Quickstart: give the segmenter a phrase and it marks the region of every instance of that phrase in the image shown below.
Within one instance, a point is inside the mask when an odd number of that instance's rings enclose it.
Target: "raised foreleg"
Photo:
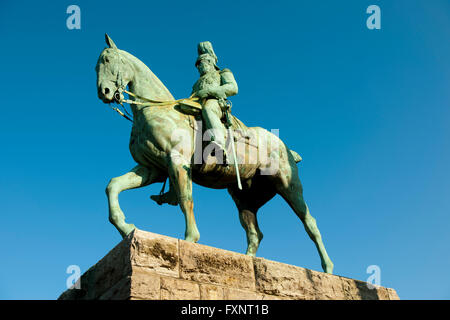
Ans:
[[[109,220],[117,229],[123,238],[124,238],[135,229],[134,224],[129,224],[125,222],[125,216],[120,207],[118,197],[119,193],[125,190],[146,186],[154,182],[162,181],[163,178],[159,172],[154,169],[150,169],[140,165],[138,165],[127,173],[121,176],[117,177],[111,179],[106,189],[106,193],[108,198],[109,210]]]

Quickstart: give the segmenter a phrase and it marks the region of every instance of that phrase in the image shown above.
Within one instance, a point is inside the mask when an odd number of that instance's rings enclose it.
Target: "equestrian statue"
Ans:
[[[137,165],[126,174],[111,179],[106,188],[109,207],[109,220],[124,238],[137,227],[125,221],[125,216],[120,207],[118,196],[122,191],[147,186],[154,183],[170,181],[168,192],[150,197],[159,204],[166,203],[179,206],[185,217],[185,241],[198,242],[200,235],[195,220],[192,193],[192,183],[215,189],[227,189],[238,209],[240,222],[247,235],[247,255],[254,256],[263,237],[258,225],[257,211],[277,194],[286,201],[302,222],[307,233],[316,246],[324,272],[332,273],[333,265],[324,246],[316,221],[311,215],[303,197],[302,185],[299,178],[297,164],[302,159],[295,151],[291,150],[273,133],[259,127],[247,127],[231,113],[231,104],[228,97],[238,94],[238,86],[230,69],[217,67],[218,60],[211,43],[207,41],[198,44],[198,57],[195,64],[200,74],[199,80],[194,84],[190,98],[176,100],[164,85],[143,62],[129,53],[118,48],[110,37],[106,35],[107,48],[102,51],[96,65],[98,97],[105,103],[129,104],[132,112],[128,115],[116,108],[112,108],[132,122],[129,150]],[[124,94],[129,94],[126,100]]]

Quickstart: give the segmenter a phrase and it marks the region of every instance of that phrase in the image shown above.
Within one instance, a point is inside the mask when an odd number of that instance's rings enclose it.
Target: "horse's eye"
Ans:
[[[109,63],[109,60],[106,56],[105,59],[105,63]]]

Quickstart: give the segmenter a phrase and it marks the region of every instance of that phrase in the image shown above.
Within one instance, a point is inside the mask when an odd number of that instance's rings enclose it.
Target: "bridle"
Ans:
[[[127,85],[123,80],[122,73],[119,68],[117,72],[116,83],[115,82],[117,88],[113,96],[115,102],[122,107],[123,111],[117,108],[110,105],[110,107],[121,115],[121,116],[130,121],[133,122],[132,116],[126,109],[123,103],[132,104],[144,107],[170,107],[179,104],[195,109],[199,110],[201,113],[202,106],[200,102],[200,98],[192,94],[189,98],[174,100],[156,100],[143,97],[131,92],[126,90]],[[127,93],[131,97],[135,98],[135,100],[125,99],[123,97],[123,93]],[[116,54],[120,57],[119,52]],[[142,101],[135,101],[137,99]]]
[[[127,111],[123,104],[124,103],[138,105],[144,107],[170,107],[175,105],[180,104],[186,105],[192,108],[201,110],[202,108],[199,97],[195,96],[195,93],[188,98],[181,99],[175,100],[157,100],[151,99],[138,95],[126,90],[126,85],[123,80],[120,70],[117,72],[116,83],[117,89],[114,95],[114,101],[118,104],[123,108],[124,112],[116,107],[109,106],[114,110],[120,114],[121,116],[130,121],[133,122],[131,114]],[[125,93],[132,97],[143,101],[132,100],[123,98],[123,93]]]

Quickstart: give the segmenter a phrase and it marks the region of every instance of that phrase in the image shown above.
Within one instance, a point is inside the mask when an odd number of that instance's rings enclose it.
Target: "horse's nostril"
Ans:
[[[104,91],[105,95],[109,94],[110,91],[109,88],[105,88]]]

